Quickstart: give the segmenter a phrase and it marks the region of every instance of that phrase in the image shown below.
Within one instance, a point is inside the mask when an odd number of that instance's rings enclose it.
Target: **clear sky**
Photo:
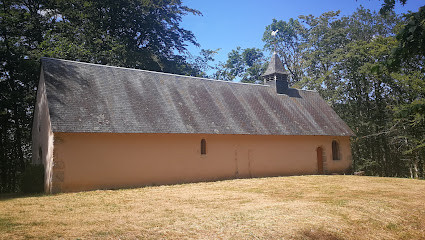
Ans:
[[[183,18],[182,25],[185,29],[192,31],[201,45],[201,47],[189,46],[188,49],[193,55],[198,55],[201,48],[206,49],[221,49],[216,58],[216,62],[221,61],[226,61],[227,57],[227,53],[239,46],[243,48],[254,47],[262,49],[264,44],[261,39],[266,26],[272,23],[273,18],[286,21],[291,18],[296,18],[300,15],[311,15],[318,16],[324,12],[341,10],[341,15],[349,15],[355,11],[360,5],[368,9],[379,11],[381,5],[383,1],[375,0],[296,0],[289,1],[287,0],[183,0],[183,4],[191,8],[197,9],[202,12],[203,16],[198,16],[188,15]],[[425,5],[425,0],[408,0],[405,6],[397,4],[395,9],[397,13],[404,13],[408,11],[417,11],[419,7]]]

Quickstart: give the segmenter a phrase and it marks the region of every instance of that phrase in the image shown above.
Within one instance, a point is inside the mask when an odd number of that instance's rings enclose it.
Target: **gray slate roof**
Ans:
[[[95,132],[118,133],[193,133],[226,134],[283,135],[318,135],[349,136],[354,134],[317,92],[292,89],[286,94],[277,94],[275,88],[265,85],[237,83],[140,70],[115,67],[48,58],[42,58],[42,65],[46,86],[46,90],[53,132]]]
[[[280,59],[277,55],[276,53],[273,53],[272,57],[269,63],[268,67],[262,76],[266,76],[274,74],[287,74]]]

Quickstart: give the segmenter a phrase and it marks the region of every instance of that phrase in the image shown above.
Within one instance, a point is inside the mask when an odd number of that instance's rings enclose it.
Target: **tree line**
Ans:
[[[345,121],[357,136],[351,138],[354,171],[364,171],[369,175],[396,177],[424,178],[425,172],[425,27],[425,5],[416,12],[400,16],[391,11],[391,7],[383,8],[383,13],[380,14],[361,7],[350,16],[341,16],[339,11],[326,12],[317,17],[309,15],[286,21],[274,19],[272,23],[266,27],[263,37],[265,50],[277,52],[290,74],[290,85],[295,88],[315,90],[324,98]],[[238,48],[229,52],[227,61],[218,65],[213,77],[225,80],[231,80],[238,78],[246,82],[262,83],[261,74],[268,65],[262,50],[254,48]],[[276,36],[272,36],[270,32],[278,30]]]
[[[287,21],[275,20],[265,28],[263,40],[265,45],[263,50],[258,48],[236,49],[230,52],[226,62],[211,66],[216,50],[201,50],[200,56],[191,57],[186,48],[188,44],[199,45],[193,33],[179,26],[185,14],[202,15],[199,11],[186,6],[179,0],[119,0],[8,0],[0,2],[0,155],[0,192],[13,192],[19,190],[19,180],[31,158],[31,129],[36,90],[40,72],[40,57],[49,57],[188,75],[247,82],[261,82],[261,75],[267,67],[267,59],[262,50],[271,51],[275,48],[289,70],[293,87],[317,90],[357,134],[352,140],[352,150],[355,170],[365,170],[369,175],[411,177],[424,177],[425,148],[424,57],[424,8],[403,18],[389,11],[384,15],[361,8],[349,16],[340,16],[338,12],[327,12],[318,17],[302,16]],[[270,32],[279,29],[276,37],[272,39]]]

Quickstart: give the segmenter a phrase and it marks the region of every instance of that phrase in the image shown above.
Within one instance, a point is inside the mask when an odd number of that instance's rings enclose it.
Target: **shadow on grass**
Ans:
[[[0,232],[7,232],[11,230],[15,227],[19,226],[19,224],[15,223],[11,218],[7,218],[3,217],[0,216]]]
[[[324,240],[340,240],[345,239],[339,236],[334,233],[326,231],[322,229],[307,229],[300,231],[297,235],[300,237],[296,239],[305,239]]]
[[[27,194],[21,193],[3,193],[5,194],[0,194],[0,201],[2,201],[21,198],[38,197],[47,196],[46,194],[42,193]]]

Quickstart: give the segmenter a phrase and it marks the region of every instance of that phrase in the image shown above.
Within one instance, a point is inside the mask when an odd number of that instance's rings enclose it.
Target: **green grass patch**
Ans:
[[[10,218],[2,217],[0,217],[0,218],[0,232],[7,232],[12,230],[16,227],[20,225],[16,223]]]

